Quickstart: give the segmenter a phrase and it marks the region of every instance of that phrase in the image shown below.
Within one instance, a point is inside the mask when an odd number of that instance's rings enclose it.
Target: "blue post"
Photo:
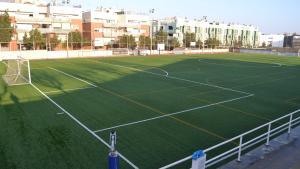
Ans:
[[[117,152],[115,147],[117,138],[116,133],[115,131],[114,131],[110,133],[110,139],[111,147],[108,159],[108,163],[109,169],[119,169],[119,159],[118,152]]]
[[[109,165],[109,169],[119,169],[119,158],[118,153],[114,152],[110,152],[109,155],[108,159]]]

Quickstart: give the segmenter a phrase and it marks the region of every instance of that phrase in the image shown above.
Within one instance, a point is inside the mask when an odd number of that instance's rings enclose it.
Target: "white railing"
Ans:
[[[269,146],[270,138],[283,132],[286,130],[289,135],[291,132],[292,127],[299,125],[300,121],[300,109],[289,114],[272,121],[242,134],[226,141],[218,144],[203,151],[207,154],[207,153],[212,152],[212,151],[225,146],[233,143],[238,140],[239,141],[237,145],[233,148],[227,151],[215,156],[208,159],[207,158],[205,163],[206,167],[208,167],[212,166],[220,162],[233,156],[233,155],[237,155],[237,161],[241,161],[242,152],[247,149],[265,141],[266,142],[266,146]],[[173,167],[178,165],[184,162],[188,161],[192,159],[192,155],[160,168],[161,169],[165,169]],[[268,131],[260,135],[255,137],[251,137],[250,134],[264,130],[264,129]],[[245,141],[244,140],[244,139],[249,136],[249,137],[253,139],[246,138],[249,140]],[[275,124],[280,125],[273,128]],[[288,121],[284,123],[281,122],[284,120]],[[297,117],[295,116],[298,115]]]

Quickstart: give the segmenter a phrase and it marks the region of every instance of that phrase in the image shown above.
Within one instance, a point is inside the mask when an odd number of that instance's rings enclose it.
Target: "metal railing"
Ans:
[[[243,151],[261,143],[265,141],[266,146],[269,146],[270,140],[273,136],[277,135],[284,132],[286,130],[289,135],[291,132],[292,127],[299,125],[300,121],[300,109],[281,117],[277,119],[265,124],[258,127],[226,141],[218,144],[209,148],[203,151],[206,153],[206,154],[213,151],[214,150],[224,147],[230,143],[232,143],[237,140],[239,141],[237,146],[234,147],[227,151],[217,155],[208,159],[207,158],[205,163],[206,167],[210,167],[227,159],[235,155],[237,155],[237,161],[241,161],[241,158]],[[161,169],[165,169],[173,167],[178,165],[184,162],[188,161],[192,159],[192,155],[160,168]],[[264,129],[268,131],[253,138],[246,141],[243,140],[247,137],[256,132],[262,131]],[[283,123],[280,121],[285,120],[286,118],[287,122]],[[275,124],[279,125],[274,128]],[[298,117],[295,116],[298,115]]]

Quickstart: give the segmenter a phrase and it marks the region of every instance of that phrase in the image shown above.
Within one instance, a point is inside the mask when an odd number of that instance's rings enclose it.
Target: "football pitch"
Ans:
[[[32,168],[57,169],[70,168],[107,169],[107,162],[109,135],[110,131],[117,131],[118,138],[117,148],[121,155],[121,168],[131,168],[135,166],[139,168],[152,169],[161,167],[190,155],[197,150],[210,147],[300,108],[300,59],[295,57],[284,57],[254,54],[229,54],[212,55],[190,55],[139,57],[97,58],[31,61],[31,67],[32,85],[14,86],[9,87],[0,81],[0,168]],[[187,168],[191,165],[190,161],[177,168]],[[1,74],[5,73],[5,65],[1,63]]]

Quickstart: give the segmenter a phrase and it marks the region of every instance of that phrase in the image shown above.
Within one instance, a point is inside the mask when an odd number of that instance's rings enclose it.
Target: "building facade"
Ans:
[[[84,12],[83,18],[84,37],[90,40],[92,44],[93,44],[95,48],[101,48],[107,46],[113,45],[118,39],[120,37],[124,35],[132,35],[137,42],[141,35],[149,36],[150,24],[150,19],[148,15],[142,14],[121,10],[117,10],[110,8],[102,8],[102,7],[95,10]]]
[[[154,23],[154,29],[153,27],[154,32],[159,32],[157,31],[162,30],[168,34],[168,38],[177,38],[179,42],[182,46],[184,45],[185,33],[194,33],[197,41],[205,42],[207,39],[214,38],[220,41],[221,46],[229,47],[234,45],[234,43],[240,42],[242,45],[242,47],[250,47],[248,48],[258,47],[260,34],[259,29],[251,25],[229,24],[222,23],[218,22],[208,22],[206,18],[192,20],[185,18],[175,17],[170,18],[166,18],[158,21]]]
[[[84,28],[83,34],[86,39],[88,39],[95,48],[99,48],[103,47],[107,45],[112,45],[119,35],[118,34],[118,28],[117,24],[118,18],[116,11],[110,8],[98,8],[98,9],[91,11],[84,12],[83,17],[83,30]]]
[[[21,47],[23,40],[24,35],[34,29],[37,29],[43,34],[50,36],[55,33],[61,41],[66,41],[68,33],[72,31],[78,31],[82,32],[83,25],[82,24],[82,10],[80,6],[76,7],[65,5],[50,4],[46,4],[37,0],[18,0],[13,3],[7,2],[0,2],[0,13],[8,12],[15,33],[10,44],[10,50],[16,50]]]
[[[292,34],[294,35],[286,35],[284,38],[284,47],[298,49],[300,49],[300,35]]]
[[[261,47],[269,47],[280,48],[284,47],[284,40],[285,36],[280,34],[262,34],[260,38],[260,43],[259,43]]]
[[[52,0],[51,3],[45,3],[39,0],[9,0],[6,2],[0,2],[0,13],[8,12],[11,18],[12,25],[15,33],[9,45],[11,50],[16,50],[22,47],[23,39],[24,35],[34,29],[38,29],[43,34],[51,37],[54,33],[63,42],[67,42],[69,33],[75,31],[79,31],[83,37],[85,43],[93,49],[104,48],[111,46],[123,35],[133,36],[137,43],[140,36],[149,36],[153,37],[157,32],[161,30],[167,33],[168,39],[177,38],[181,46],[185,47],[186,33],[194,33],[196,40],[203,43],[209,39],[217,39],[223,47],[231,47],[238,43],[241,44],[240,47],[254,48],[259,46],[260,33],[257,27],[249,25],[234,24],[232,23],[227,24],[219,22],[210,22],[205,18],[192,20],[185,18],[173,17],[152,21],[148,14],[139,13],[109,8],[98,8],[94,10],[85,11],[79,6],[73,6],[69,5],[70,0]]]

